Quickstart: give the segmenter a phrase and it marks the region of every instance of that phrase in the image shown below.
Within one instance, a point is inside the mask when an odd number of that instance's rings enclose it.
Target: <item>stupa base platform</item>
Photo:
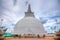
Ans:
[[[54,40],[54,38],[53,37],[49,37],[41,38],[19,38],[15,37],[17,38],[11,37],[13,38],[6,38],[6,40]]]

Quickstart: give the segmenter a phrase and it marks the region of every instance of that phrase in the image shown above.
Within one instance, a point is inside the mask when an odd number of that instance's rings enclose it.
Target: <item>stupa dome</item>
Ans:
[[[25,15],[23,19],[19,20],[14,28],[14,33],[17,34],[44,34],[45,32],[45,30],[43,26],[38,19],[36,19],[33,13],[32,11],[31,13],[31,9],[29,4],[28,9],[28,10],[29,11],[25,12]]]

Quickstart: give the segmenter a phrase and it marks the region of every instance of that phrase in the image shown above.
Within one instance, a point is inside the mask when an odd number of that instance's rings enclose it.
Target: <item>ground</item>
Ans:
[[[6,40],[54,40],[53,37],[46,37],[44,38],[6,38]]]

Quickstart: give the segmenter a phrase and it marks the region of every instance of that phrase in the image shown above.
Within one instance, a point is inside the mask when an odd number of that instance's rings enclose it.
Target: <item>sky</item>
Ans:
[[[13,31],[13,29],[16,23],[24,17],[25,13],[23,13],[27,11],[28,4],[32,5],[31,6],[32,13],[33,11],[35,16],[41,23],[42,23],[45,29],[48,33],[53,33],[57,30],[60,29],[59,25],[60,27],[60,0],[0,0],[0,23],[2,18],[3,20],[2,24],[3,22],[2,26],[6,26],[6,28],[8,28],[7,32],[9,32]],[[1,22],[0,24],[1,26]]]

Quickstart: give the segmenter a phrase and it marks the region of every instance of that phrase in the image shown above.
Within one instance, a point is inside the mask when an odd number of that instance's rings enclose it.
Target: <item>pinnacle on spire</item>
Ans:
[[[28,12],[31,12],[31,7],[29,3],[28,8]]]

